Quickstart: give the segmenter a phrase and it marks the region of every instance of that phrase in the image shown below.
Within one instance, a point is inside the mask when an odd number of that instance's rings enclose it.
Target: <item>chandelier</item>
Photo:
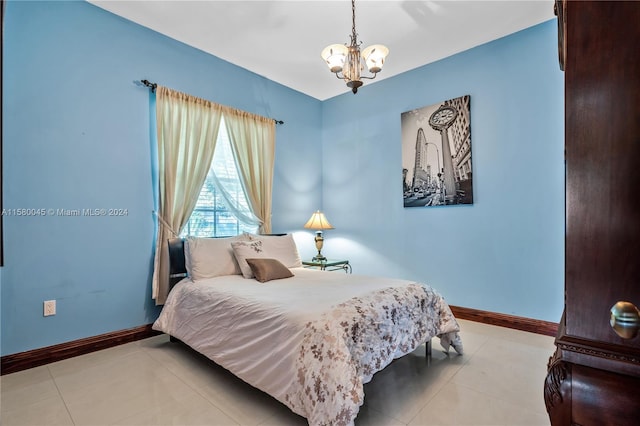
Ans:
[[[354,94],[357,93],[358,88],[363,85],[361,79],[374,79],[382,69],[385,59],[389,52],[388,48],[382,45],[373,45],[366,48],[361,53],[360,48],[360,44],[357,40],[357,35],[355,27],[355,0],[352,0],[352,28],[351,41],[349,46],[341,44],[333,44],[327,47],[322,51],[321,56],[327,64],[331,72],[336,74],[337,78],[345,80],[347,86],[351,89]],[[372,76],[362,76],[361,72],[364,68],[361,58],[362,56],[369,72],[373,74]]]

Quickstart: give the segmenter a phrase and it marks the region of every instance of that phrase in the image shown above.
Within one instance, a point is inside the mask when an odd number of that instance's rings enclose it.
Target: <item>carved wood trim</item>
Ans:
[[[636,377],[640,377],[640,352],[636,349],[632,350],[622,346],[609,344],[604,342],[584,339],[566,334],[566,331],[563,314],[555,344],[563,361],[599,369],[608,370],[622,374],[627,374]]]
[[[529,332],[551,336],[556,336],[558,329],[558,323],[551,322],[493,312],[455,306],[450,306],[453,313],[456,318],[509,328]]]
[[[129,329],[117,331],[64,343],[37,349],[4,356],[0,358],[0,371],[2,375],[20,371],[77,356],[135,341],[161,334],[162,333],[152,330],[152,324],[149,324]]]
[[[572,344],[564,342],[557,342],[556,346],[563,350],[582,354],[595,357],[635,364],[640,364],[640,357],[634,355],[629,353],[623,353],[604,350],[577,344]]]
[[[568,377],[570,369],[570,365],[562,361],[559,349],[558,348],[550,358],[547,367],[548,374],[545,379],[544,396],[546,410],[549,414],[553,408],[557,406],[557,404],[562,403],[564,399],[561,391],[562,385]]]
[[[545,379],[544,386],[544,395],[545,407],[552,425],[568,425],[573,424],[571,417],[572,401],[572,365],[562,360],[562,353],[560,349],[556,349],[547,366],[548,373]]]

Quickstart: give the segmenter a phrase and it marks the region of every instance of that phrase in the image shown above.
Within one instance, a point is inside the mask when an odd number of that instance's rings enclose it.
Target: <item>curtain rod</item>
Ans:
[[[145,79],[139,81],[142,83],[142,84],[150,89],[152,93],[155,93],[157,87],[157,83],[154,83],[149,81]],[[281,125],[284,124],[284,121],[275,119],[272,120],[277,124]]]

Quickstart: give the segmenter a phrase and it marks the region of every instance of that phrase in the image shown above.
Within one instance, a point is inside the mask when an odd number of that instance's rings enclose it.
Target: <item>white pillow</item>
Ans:
[[[232,249],[243,276],[246,278],[253,278],[254,274],[245,259],[258,258],[256,259],[266,258],[275,259],[288,268],[301,267],[302,263],[296,245],[291,235],[283,236],[252,236],[251,241],[239,241],[231,243]]]
[[[185,266],[190,277],[194,281],[225,275],[240,275],[241,271],[235,258],[231,245],[232,242],[249,240],[246,235],[239,235],[234,237],[220,238],[209,238],[187,237],[185,241]]]
[[[248,234],[250,239],[263,241],[263,248],[270,258],[274,258],[278,260],[288,268],[301,267],[302,263],[295,241],[292,235],[288,234],[281,236],[258,235],[252,234]]]
[[[254,278],[254,274],[246,260],[247,259],[253,259],[268,258],[264,253],[262,246],[262,241],[258,240],[246,241],[232,242],[231,245],[234,255],[244,278]]]

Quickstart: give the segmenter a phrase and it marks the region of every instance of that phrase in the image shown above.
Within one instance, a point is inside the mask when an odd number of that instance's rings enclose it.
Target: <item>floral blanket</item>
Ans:
[[[352,425],[364,400],[363,385],[371,380],[374,373],[381,370],[395,359],[412,351],[432,337],[439,336],[445,350],[451,345],[457,352],[462,353],[462,344],[458,335],[459,327],[449,307],[441,296],[427,285],[411,284],[405,287],[388,288],[362,297],[355,297],[336,306],[316,320],[308,322],[296,361],[296,379],[285,395],[285,401],[294,412],[305,413],[310,425]]]

